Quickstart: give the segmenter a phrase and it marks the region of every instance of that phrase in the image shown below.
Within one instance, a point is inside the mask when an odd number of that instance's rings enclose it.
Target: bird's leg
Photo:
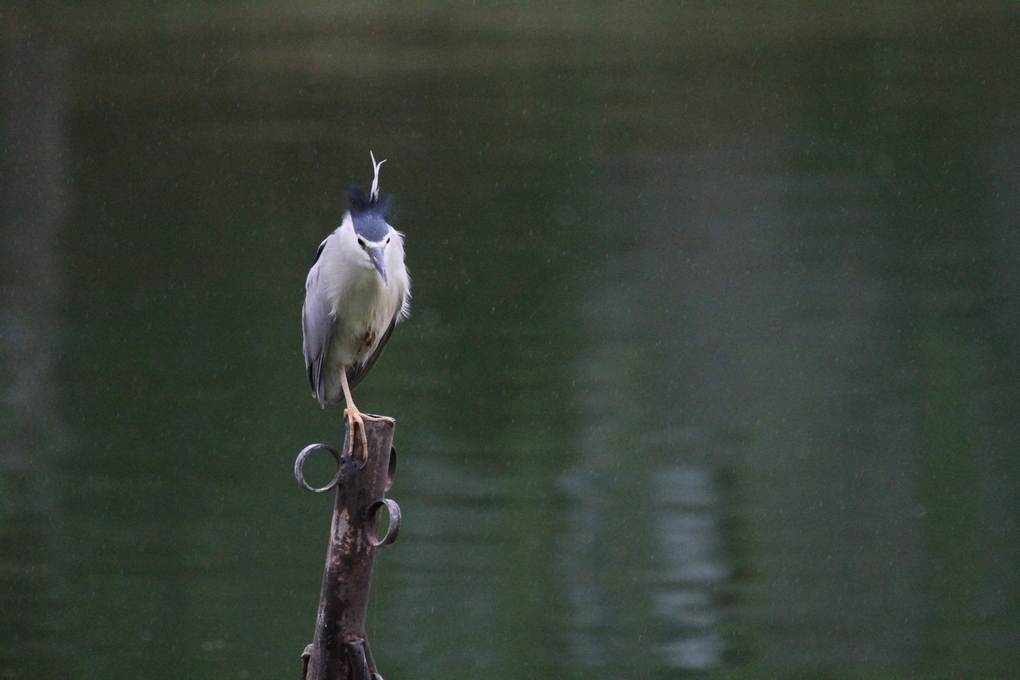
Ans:
[[[367,460],[368,456],[368,445],[364,422],[364,416],[354,404],[348,382],[345,369],[340,370],[341,384],[344,394],[347,406],[344,411],[344,415],[348,420],[349,428],[351,432],[352,454],[353,455],[355,432],[360,428],[360,437],[363,449],[363,460]]]

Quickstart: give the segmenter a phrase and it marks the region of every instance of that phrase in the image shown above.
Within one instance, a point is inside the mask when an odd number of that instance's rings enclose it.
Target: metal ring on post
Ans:
[[[397,503],[391,499],[385,498],[371,505],[370,514],[374,515],[384,504],[387,509],[389,516],[389,523],[385,534],[380,540],[373,535],[368,536],[368,542],[374,547],[380,547],[392,544],[396,539],[399,533],[401,517],[400,509]]]
[[[295,477],[301,486],[307,490],[317,493],[323,493],[332,489],[338,484],[341,474],[342,469],[341,465],[342,453],[331,447],[321,443],[316,443],[305,447],[299,454],[296,459],[294,469],[294,473]],[[337,471],[333,478],[326,486],[319,488],[314,487],[307,483],[304,477],[303,470],[303,466],[306,459],[311,452],[319,448],[323,448],[331,452],[336,460],[337,464]]]

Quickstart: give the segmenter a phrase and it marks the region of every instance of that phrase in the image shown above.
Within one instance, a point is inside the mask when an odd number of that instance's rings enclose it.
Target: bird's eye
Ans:
[[[385,242],[387,245],[390,241],[390,237],[388,235],[385,240]]]
[[[360,247],[364,248],[366,247],[366,243],[363,238],[359,237],[358,238],[358,242]]]

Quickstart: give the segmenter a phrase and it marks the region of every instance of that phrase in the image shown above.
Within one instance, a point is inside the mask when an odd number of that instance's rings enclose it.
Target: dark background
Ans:
[[[400,541],[379,555],[368,627],[385,678],[1009,678],[1020,664],[1020,264],[1020,11],[1013,2],[582,2],[544,3],[0,2],[0,678],[298,678],[300,652],[312,636],[331,502],[301,491],[291,474],[294,457],[306,443],[342,441],[341,409],[320,410],[304,381],[299,317],[305,275],[317,245],[340,221],[349,184],[371,182],[370,149],[383,159],[382,188],[394,194],[414,284],[412,313],[357,396],[362,409],[395,416],[400,464],[392,493],[405,513]]]

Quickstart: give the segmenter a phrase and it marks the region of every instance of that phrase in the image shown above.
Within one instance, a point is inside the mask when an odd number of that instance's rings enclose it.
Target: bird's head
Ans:
[[[380,275],[384,284],[388,286],[388,278],[385,266],[385,251],[392,238],[391,229],[387,219],[391,204],[389,197],[380,197],[378,188],[379,168],[384,161],[376,162],[372,156],[375,173],[371,192],[367,198],[362,187],[352,187],[349,196],[349,211],[357,244]]]

